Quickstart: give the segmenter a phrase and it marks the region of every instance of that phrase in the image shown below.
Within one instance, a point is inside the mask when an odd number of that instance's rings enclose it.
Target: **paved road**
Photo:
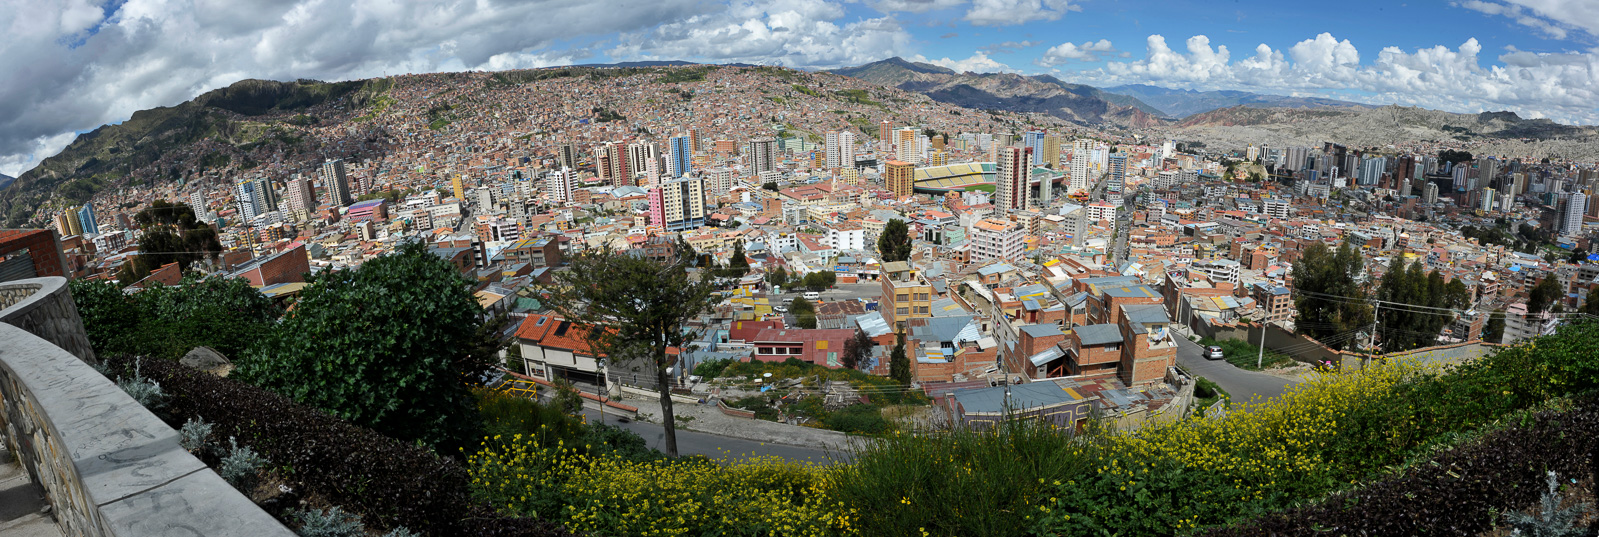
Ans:
[[[685,430],[678,427],[676,434],[680,455],[702,455],[718,459],[742,459],[757,455],[774,455],[791,460],[824,463],[832,463],[832,458],[822,449],[765,443]],[[622,423],[617,420],[615,415],[606,414],[605,423],[627,429],[642,437],[651,448],[664,449],[664,427],[658,424],[633,421]],[[599,419],[598,412],[585,408],[584,413],[592,423]]]
[[[1241,369],[1223,360],[1208,360],[1202,357],[1202,348],[1184,337],[1177,337],[1179,345],[1177,356],[1177,363],[1194,375],[1207,378],[1216,383],[1230,394],[1234,402],[1245,402],[1257,395],[1263,398],[1279,397],[1291,382],[1287,379],[1273,375]]]

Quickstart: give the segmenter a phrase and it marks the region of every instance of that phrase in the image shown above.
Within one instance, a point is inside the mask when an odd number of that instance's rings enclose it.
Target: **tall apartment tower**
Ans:
[[[727,167],[713,167],[705,170],[702,176],[705,180],[705,189],[708,197],[715,197],[717,198],[728,195],[736,179],[736,173],[734,169]]]
[[[883,120],[878,124],[879,146],[878,150],[879,154],[884,154],[889,151],[893,143],[891,123],[887,120]]]
[[[82,234],[98,234],[98,227],[97,218],[92,203],[83,205],[77,212],[77,219],[80,225]]]
[[[573,195],[575,174],[568,169],[564,168],[561,170],[549,172],[545,178],[545,189],[553,201],[562,203],[572,201]]]
[[[633,186],[633,171],[628,158],[626,147],[619,143],[609,142],[596,152],[596,164],[600,178],[613,186]]]
[[[1056,134],[1050,134],[1044,136],[1042,143],[1042,154],[1037,156],[1041,157],[1042,163],[1052,169],[1061,170],[1061,137]]]
[[[452,174],[451,180],[452,192],[457,200],[465,201],[465,192],[462,175],[457,173],[458,174]]]
[[[660,225],[668,231],[679,231],[698,228],[704,226],[706,213],[705,209],[706,201],[703,178],[681,178],[664,182],[650,191],[652,224]]]
[[[774,171],[776,167],[776,140],[772,138],[761,138],[752,140],[747,144],[746,156],[749,166],[749,175],[758,178],[764,172]]]
[[[328,195],[330,204],[336,207],[345,207],[354,203],[350,189],[344,163],[341,159],[328,160],[320,167],[321,180]]]
[[[1575,235],[1581,232],[1583,222],[1583,218],[1586,208],[1586,195],[1581,192],[1573,192],[1568,200],[1567,205],[1562,232],[1569,235]]]
[[[1023,141],[1022,145],[1032,150],[1031,155],[1032,159],[1030,163],[1033,166],[1042,166],[1045,162],[1044,141],[1045,137],[1045,133],[1038,131],[1028,131],[1023,134]]]
[[[1478,174],[1474,189],[1486,188],[1490,185],[1490,181],[1497,176],[1500,164],[1498,160],[1486,157],[1478,159],[1477,164],[1477,168]]]
[[[826,168],[831,169],[854,168],[854,134],[847,131],[831,131],[826,133],[825,141],[826,161]]]
[[[1092,153],[1094,146],[1094,141],[1087,139],[1078,139],[1073,144],[1068,193],[1072,194],[1087,191],[1091,185],[1092,161]]]
[[[202,191],[198,189],[190,193],[188,204],[195,216],[197,220],[205,220],[208,212],[205,198]]]
[[[663,157],[661,150],[658,144],[650,142],[636,142],[626,146],[628,169],[632,173],[627,176],[624,184],[638,186],[637,174],[648,170],[648,162],[655,161],[658,165],[657,170],[664,168]]]
[[[913,163],[897,160],[890,160],[885,165],[885,182],[887,189],[898,198],[902,198],[912,195],[914,183],[914,173],[915,167]]]
[[[905,127],[895,131],[896,156],[898,160],[914,164],[920,161],[919,134],[913,128]]]
[[[677,136],[669,139],[668,150],[667,172],[670,177],[680,177],[691,173],[693,151],[690,136]]]
[[[556,165],[561,168],[577,169],[577,151],[575,145],[570,143],[559,145],[557,152]]]
[[[1122,192],[1125,183],[1127,164],[1126,156],[1118,153],[1110,155],[1108,159],[1108,169],[1109,179],[1107,185],[1107,190],[1113,192]]]
[[[998,212],[1002,215],[1024,210],[1027,206],[1030,187],[1029,183],[1031,167],[1031,149],[1026,147],[1006,146],[998,149],[996,167],[996,186],[994,204]]]
[[[314,195],[314,187],[310,179],[303,177],[299,174],[294,174],[287,183],[286,196],[284,203],[287,215],[290,219],[297,222],[309,220],[315,211],[317,205]]]
[[[235,184],[235,199],[242,219],[247,222],[265,212],[260,185],[254,181],[241,181]]]

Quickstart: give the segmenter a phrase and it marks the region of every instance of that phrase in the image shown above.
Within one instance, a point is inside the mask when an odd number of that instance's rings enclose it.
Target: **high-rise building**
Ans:
[[[1587,196],[1581,192],[1575,192],[1570,195],[1567,204],[1562,233],[1569,235],[1579,235],[1582,229],[1584,213],[1585,213]]]
[[[878,124],[879,142],[878,154],[882,155],[886,155],[890,150],[894,141],[891,134],[891,126],[889,120],[883,120]]]
[[[1093,158],[1092,153],[1095,144],[1092,140],[1080,139],[1073,142],[1068,193],[1069,195],[1087,191],[1092,182]]]
[[[1377,185],[1382,177],[1386,169],[1386,159],[1380,156],[1368,158],[1361,160],[1355,184],[1363,186]]]
[[[1456,191],[1465,191],[1473,189],[1473,177],[1468,166],[1456,166],[1451,173],[1452,177],[1452,183]]]
[[[1029,183],[1031,167],[1031,148],[1012,146],[998,148],[996,167],[996,186],[994,204],[997,211],[1002,215],[1024,210],[1028,207]]]
[[[457,200],[465,201],[465,191],[463,182],[463,178],[461,174],[452,174],[451,183],[454,196]]]
[[[1477,160],[1477,180],[1473,189],[1485,188],[1490,185],[1490,181],[1497,177],[1500,165],[1500,162],[1493,158],[1485,157]]]
[[[1245,157],[1247,161],[1252,162],[1259,158],[1260,154],[1259,148],[1252,143],[1246,147],[1246,153]]]
[[[1061,136],[1057,134],[1050,134],[1043,137],[1041,160],[1043,164],[1055,170],[1061,170],[1061,165],[1060,161],[1061,155]]]
[[[1031,149],[1031,160],[1030,165],[1035,166],[1041,166],[1045,163],[1044,156],[1044,142],[1045,134],[1040,131],[1028,131],[1023,134],[1023,140],[1022,145]]]
[[[286,194],[285,206],[288,218],[296,222],[309,220],[316,209],[317,204],[314,195],[314,187],[310,179],[303,177],[299,174],[294,174],[288,182],[285,190]]]
[[[831,169],[849,168],[854,166],[854,134],[848,131],[828,131],[825,136],[826,168]]]
[[[262,208],[262,201],[258,186],[254,181],[240,181],[234,186],[235,198],[241,219],[247,222],[265,212]]]
[[[573,194],[575,187],[575,174],[568,169],[548,172],[545,178],[545,191],[549,194],[552,201],[561,203],[573,201]]]
[[[706,201],[704,187],[704,180],[700,178],[682,178],[663,182],[658,186],[650,189],[651,217],[651,224],[661,226],[668,231],[679,231],[698,228],[704,225],[706,213],[705,208]]]
[[[720,197],[728,195],[735,182],[737,174],[735,170],[726,166],[706,169],[702,175],[705,180],[705,189],[708,197]]]
[[[626,147],[619,143],[609,142],[596,151],[596,165],[599,177],[604,181],[613,186],[634,186],[633,173],[635,169],[631,167]]]
[[[704,148],[698,129],[690,128],[692,129],[688,129],[689,147],[690,154],[697,153],[703,150]]]
[[[206,200],[202,191],[198,189],[190,193],[188,204],[195,216],[197,220],[204,220],[208,213]]]
[[[668,159],[667,174],[672,177],[679,177],[690,174],[693,151],[689,136],[677,136],[669,139],[668,148]]]
[[[344,163],[341,159],[333,159],[325,162],[321,167],[321,180],[328,195],[330,204],[335,207],[345,207],[354,203],[350,189]]]
[[[1106,189],[1111,192],[1121,192],[1124,187],[1126,175],[1126,155],[1119,154],[1113,154],[1108,157],[1108,169],[1107,171],[1109,175]]]
[[[664,168],[664,157],[658,144],[650,142],[635,142],[628,145],[626,149],[627,155],[628,169],[632,174],[626,178],[625,185],[637,186],[644,184],[639,181],[638,174],[649,171],[649,163],[653,161],[657,164],[657,173]]]
[[[905,127],[895,131],[896,154],[897,160],[914,164],[920,162],[919,134],[913,128]]]
[[[748,176],[759,177],[761,173],[775,171],[776,167],[777,145],[776,140],[772,138],[752,139],[748,144],[746,156],[749,166]]]
[[[885,165],[886,170],[885,177],[885,187],[898,198],[902,198],[912,195],[913,191],[915,166],[911,163],[897,160],[890,160]]]
[[[560,168],[567,168],[575,170],[578,168],[577,164],[578,156],[575,145],[570,143],[560,144],[557,150],[556,166]]]
[[[94,208],[92,204],[84,204],[77,212],[77,217],[80,227],[79,234],[99,234],[97,219]]]
[[[56,215],[55,222],[58,231],[64,237],[68,237],[82,234],[81,222],[78,220],[77,210],[69,209]]]
[[[1436,203],[1439,193],[1439,188],[1437,184],[1433,182],[1427,182],[1423,192],[1423,197],[1424,203],[1431,205]]]
[[[1492,212],[1494,209],[1494,205],[1497,198],[1495,189],[1491,188],[1486,188],[1481,191],[1480,209],[1486,212]]]

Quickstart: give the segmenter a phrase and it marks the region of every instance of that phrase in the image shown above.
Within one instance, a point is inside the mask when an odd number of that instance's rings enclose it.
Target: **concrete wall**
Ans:
[[[64,277],[40,277],[0,283],[0,323],[12,325],[49,342],[87,363],[94,364],[96,360]]]
[[[62,533],[69,536],[290,536],[294,535],[180,446],[177,433],[79,358],[44,339],[13,326],[0,324],[0,429],[5,443],[34,481],[42,486]]]

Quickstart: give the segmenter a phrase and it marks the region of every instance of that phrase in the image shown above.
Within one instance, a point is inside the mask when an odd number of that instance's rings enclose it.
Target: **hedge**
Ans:
[[[468,472],[454,460],[438,457],[426,448],[392,439],[257,387],[190,369],[167,360],[145,359],[141,363],[141,374],[161,385],[169,400],[164,411],[176,426],[189,419],[201,418],[213,424],[215,438],[234,437],[271,461],[273,467],[282,469],[298,491],[315,493],[351,512],[362,514],[367,526],[390,528],[402,526],[429,535],[492,535],[534,537],[571,535],[548,521],[498,516],[470,494]],[[133,357],[125,355],[107,361],[114,374],[128,375],[133,368]]]
[[[1350,491],[1335,494],[1316,504],[1269,514],[1251,521],[1205,532],[1206,536],[1441,535],[1479,535],[1492,529],[1497,522],[1493,514],[1534,504],[1541,496],[1546,471],[1554,471],[1562,480],[1591,476],[1599,483],[1599,394],[1590,392],[1575,399],[1570,409],[1544,411],[1527,415],[1516,424],[1490,432],[1478,440],[1444,452],[1428,461],[1413,465],[1397,475]]]

